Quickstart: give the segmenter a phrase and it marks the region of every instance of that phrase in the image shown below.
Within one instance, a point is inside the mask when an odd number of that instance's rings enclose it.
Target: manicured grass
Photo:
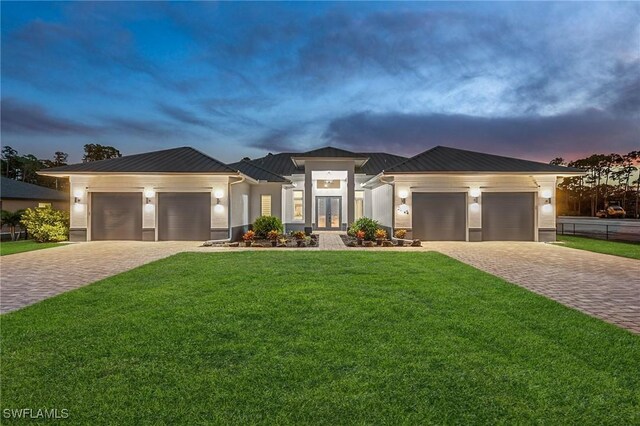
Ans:
[[[437,253],[359,252],[182,253],[1,317],[3,346],[2,367],[2,408],[23,407],[69,409],[68,424],[118,423],[123,424],[200,424],[204,423],[359,424],[640,424],[640,336],[587,316]]]
[[[640,243],[636,243],[616,242],[576,236],[558,235],[556,240],[563,242],[563,246],[572,248],[613,255],[636,259],[640,259]]]
[[[8,255],[30,251],[43,249],[60,246],[60,243],[38,243],[32,240],[25,240],[23,241],[6,241],[0,243],[0,256]]]

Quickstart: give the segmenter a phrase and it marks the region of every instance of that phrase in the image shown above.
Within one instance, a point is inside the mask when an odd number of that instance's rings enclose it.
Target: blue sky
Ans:
[[[47,159],[58,149],[70,153],[70,161],[80,161],[83,143],[111,144],[126,154],[189,145],[226,162],[246,156],[257,157],[269,152],[307,150],[328,144],[355,151],[384,151],[412,156],[437,144],[547,161],[559,155],[570,159],[594,152],[626,152],[640,148],[640,3],[381,3],[224,3],[87,2],[79,3],[2,2],[2,144]]]

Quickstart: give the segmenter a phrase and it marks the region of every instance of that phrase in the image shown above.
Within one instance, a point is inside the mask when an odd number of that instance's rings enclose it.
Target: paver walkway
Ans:
[[[434,242],[425,244],[425,248],[438,251],[470,265],[557,301],[563,304],[640,334],[640,261],[621,257],[568,248],[550,244],[519,242],[483,242],[479,243]]]
[[[69,244],[64,246],[4,256],[0,257],[0,312],[3,313],[15,310],[67,291],[77,288],[155,260],[195,247],[202,243],[186,242],[159,242],[107,241],[75,244]]]

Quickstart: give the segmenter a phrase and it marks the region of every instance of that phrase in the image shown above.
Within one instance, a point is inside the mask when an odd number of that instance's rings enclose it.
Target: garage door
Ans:
[[[142,240],[142,193],[130,192],[128,193],[92,193],[91,198],[91,240]]]
[[[412,197],[413,219],[412,230],[413,234],[413,238],[430,241],[464,241],[466,238],[466,193],[413,193]]]
[[[210,240],[211,212],[211,192],[205,192],[203,193],[183,192],[181,193],[158,193],[158,238],[165,241],[170,240],[201,241]]]
[[[534,241],[534,234],[535,193],[489,193],[485,192],[482,196],[482,238],[486,241]]]

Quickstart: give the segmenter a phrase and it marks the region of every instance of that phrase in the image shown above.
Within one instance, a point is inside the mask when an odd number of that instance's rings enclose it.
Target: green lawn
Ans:
[[[2,316],[2,408],[27,407],[69,409],[68,424],[203,424],[279,423],[284,424],[434,424],[640,424],[640,337],[534,294],[437,253],[359,252],[271,252],[183,253]]]
[[[640,259],[640,243],[636,243],[616,242],[583,237],[562,235],[558,235],[556,240],[563,242],[562,246],[578,249],[614,255],[636,259]]]
[[[21,241],[8,241],[0,243],[0,256],[8,255],[30,251],[60,246],[60,243],[38,243],[32,240],[25,240]]]

